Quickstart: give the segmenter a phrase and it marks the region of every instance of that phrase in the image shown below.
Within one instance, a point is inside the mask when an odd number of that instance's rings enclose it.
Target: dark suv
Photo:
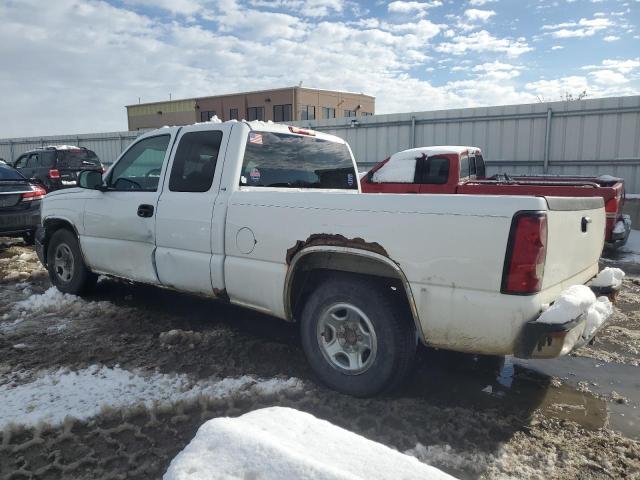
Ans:
[[[98,157],[94,152],[83,147],[63,146],[52,146],[35,149],[24,153],[15,161],[14,166],[27,178],[34,179],[45,187],[47,191],[76,186],[77,174],[83,170],[95,170],[103,172],[103,167]]]

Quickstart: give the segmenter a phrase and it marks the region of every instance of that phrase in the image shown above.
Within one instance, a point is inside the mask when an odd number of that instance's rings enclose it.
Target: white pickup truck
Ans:
[[[583,336],[586,310],[549,325],[535,320],[568,286],[587,283],[596,275],[605,232],[605,215],[602,198],[560,198],[472,195],[388,195],[362,194],[350,146],[338,137],[279,124],[231,121],[162,128],[140,136],[104,175],[92,170],[79,174],[79,187],[48,193],[43,204],[42,225],[36,234],[37,253],[48,270],[53,284],[64,293],[82,294],[95,284],[98,273],[216,298],[260,311],[300,325],[303,349],[317,376],[330,387],[357,396],[370,396],[397,386],[409,370],[419,341],[429,346],[477,354],[552,357],[569,352],[592,338]]]

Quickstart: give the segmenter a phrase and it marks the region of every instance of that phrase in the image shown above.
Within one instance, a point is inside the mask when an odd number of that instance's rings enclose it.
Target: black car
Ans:
[[[41,217],[41,204],[46,192],[43,187],[33,184],[13,167],[0,162],[0,236],[21,237],[29,244],[34,243],[35,230],[39,226]]]
[[[14,166],[27,178],[33,179],[44,186],[47,191],[76,186],[77,174],[83,170],[92,170],[103,171],[103,167],[97,155],[93,151],[83,147],[67,146],[50,146],[29,151],[24,153],[15,161]]]

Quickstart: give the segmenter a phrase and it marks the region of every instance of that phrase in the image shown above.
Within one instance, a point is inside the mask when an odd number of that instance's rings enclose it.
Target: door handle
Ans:
[[[137,214],[138,216],[144,218],[148,218],[153,216],[154,211],[154,207],[151,205],[146,204],[142,204],[138,206]]]
[[[588,225],[591,223],[592,223],[592,219],[589,217],[582,217],[581,224],[581,231],[583,232],[587,232]]]

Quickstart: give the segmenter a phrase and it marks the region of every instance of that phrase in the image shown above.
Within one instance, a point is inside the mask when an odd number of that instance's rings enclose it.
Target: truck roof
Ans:
[[[425,147],[421,147],[410,149],[395,153],[390,157],[390,161],[414,160],[418,156],[424,153],[425,155],[430,156],[441,154],[452,154],[475,153],[480,152],[480,148],[471,146],[427,146]]]
[[[316,138],[337,143],[346,144],[345,140],[339,137],[329,134],[306,128],[280,123],[275,123],[271,121],[264,121],[256,120],[250,121],[233,119],[222,122],[215,114],[209,121],[203,122],[197,122],[192,125],[217,124],[221,124],[242,123],[246,125],[252,130],[267,132],[291,134],[296,134],[296,130],[300,132],[309,132],[306,134]],[[151,133],[155,135],[157,130],[172,128],[180,128],[175,126],[165,126],[158,129],[146,133],[139,138],[146,136]],[[305,133],[300,134],[305,135]]]

